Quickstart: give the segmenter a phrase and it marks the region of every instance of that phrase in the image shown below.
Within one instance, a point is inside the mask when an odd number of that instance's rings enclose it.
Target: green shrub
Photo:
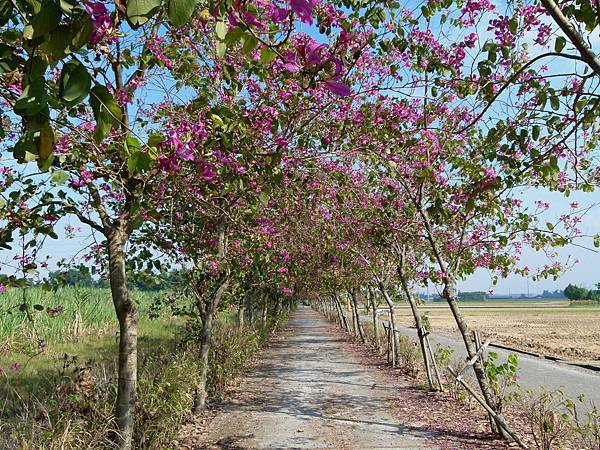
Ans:
[[[196,355],[182,348],[175,348],[156,352],[143,358],[140,364],[138,390],[138,402],[135,420],[135,448],[144,449],[163,449],[174,439],[180,426],[189,418],[199,371]]]

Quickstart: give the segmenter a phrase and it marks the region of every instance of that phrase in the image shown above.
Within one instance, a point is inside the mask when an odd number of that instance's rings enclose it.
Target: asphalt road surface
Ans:
[[[586,369],[532,356],[516,353],[518,357],[518,370],[519,384],[523,387],[538,392],[542,386],[547,390],[561,389],[567,397],[575,400],[583,393],[587,402],[593,401],[600,408],[600,373]],[[439,344],[444,347],[453,348],[455,356],[466,357],[466,352],[463,341],[458,337],[435,333],[430,333],[430,340],[433,350]],[[397,330],[417,340],[416,329],[397,325]],[[500,361],[505,361],[511,352],[509,351],[492,347],[491,351],[498,353]]]

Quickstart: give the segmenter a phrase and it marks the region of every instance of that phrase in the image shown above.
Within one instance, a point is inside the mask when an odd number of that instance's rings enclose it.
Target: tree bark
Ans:
[[[252,327],[253,326],[255,325],[254,305],[252,299],[252,297],[249,293],[246,298],[246,306],[245,308],[247,312],[248,321]]]
[[[353,289],[349,291],[355,318],[356,322],[356,327],[358,331],[360,339],[363,344],[366,342],[365,339],[364,333],[360,322],[360,318],[358,310],[357,301],[356,288]]]
[[[238,307],[237,317],[238,321],[238,327],[240,330],[243,329],[244,325],[245,307],[243,302],[241,302]]]
[[[213,324],[217,308],[221,300],[229,285],[230,279],[227,275],[220,284],[216,292],[205,305],[203,319],[200,352],[199,358],[200,366],[200,371],[193,408],[193,414],[197,415],[203,412],[206,408],[207,393],[206,388],[209,364],[209,355],[213,340],[212,337]]]
[[[447,302],[454,317],[464,342],[467,352],[468,358],[473,358],[477,353],[471,340],[467,325],[460,311],[454,294],[455,290],[455,278],[450,267],[447,266],[438,246],[430,219],[428,214],[422,203],[417,202],[416,205],[423,220],[426,233],[435,259],[440,269],[445,275],[442,296]],[[476,378],[482,392],[483,397],[490,408],[494,409],[493,397],[483,367],[478,359],[473,366]],[[497,430],[492,429],[492,431],[500,431],[502,437],[506,438],[507,434],[501,424],[497,424]]]
[[[379,288],[388,306],[390,325],[391,346],[392,360],[392,366],[395,367],[396,365],[396,337],[394,311],[394,307],[393,302],[390,297],[383,283],[380,280],[379,284]]]
[[[464,342],[467,352],[468,358],[472,358],[476,355],[476,350],[466,323],[459,308],[454,294],[455,290],[455,286],[453,280],[448,276],[444,284],[444,288],[442,295],[448,303],[456,322]],[[473,369],[478,383],[480,387],[483,397],[488,405],[495,411],[494,406],[493,395],[490,389],[488,381],[482,365],[478,358],[473,365]],[[507,438],[508,436],[500,423],[496,423],[497,429],[492,431],[500,431],[502,437]]]
[[[204,411],[206,407],[207,393],[206,388],[209,364],[209,355],[212,344],[212,333],[214,317],[219,304],[229,285],[230,281],[229,269],[225,269],[225,273],[221,275],[217,289],[204,305],[200,305],[199,310],[203,311],[202,318],[202,330],[199,360],[200,366],[200,370],[197,388],[192,411],[195,416]],[[218,241],[218,256],[221,261],[225,258],[226,252],[226,231],[224,223],[222,222],[217,225]],[[202,302],[201,297],[197,301]],[[195,292],[200,292],[197,288]]]
[[[415,300],[410,289],[403,270],[404,255],[401,255],[400,262],[398,269],[398,273],[404,293],[410,306],[414,318],[423,358],[424,365],[429,386],[430,389],[435,390],[435,386],[434,383],[425,341],[425,332],[420,314]]]
[[[127,232],[118,228],[108,232],[109,273],[112,298],[119,324],[118,386],[115,413],[117,425],[117,431],[114,437],[116,448],[121,449],[128,449],[132,447],[136,398],[137,376],[137,357],[138,313],[136,304],[132,301],[127,284],[125,257],[125,247],[128,237]]]
[[[263,302],[261,316],[261,320],[262,326],[265,326],[267,321],[268,311],[268,296],[265,295],[263,298]]]
[[[543,6],[577,49],[583,59],[597,75],[600,75],[600,59],[573,26],[554,0],[540,0]]]
[[[340,323],[343,328],[344,328],[348,333],[349,329],[345,315],[343,314],[343,310],[340,302],[338,297],[335,293],[333,297],[337,307],[339,316],[340,318]]]
[[[379,349],[380,347],[379,336],[379,332],[377,320],[377,308],[374,293],[370,285],[368,288],[369,296],[371,304],[372,312],[372,319],[374,338],[374,343],[376,348]]]

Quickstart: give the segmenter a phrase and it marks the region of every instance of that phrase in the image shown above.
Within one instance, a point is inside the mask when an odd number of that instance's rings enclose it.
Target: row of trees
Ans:
[[[566,297],[570,300],[600,300],[600,283],[597,283],[595,291],[593,288],[592,290],[582,287],[576,285],[570,284],[565,288],[564,293]]]
[[[110,283],[105,279],[94,279],[86,266],[78,268],[71,268],[64,270],[58,270],[49,272],[48,277],[39,283],[42,286],[50,286],[54,288],[58,288],[63,286],[78,287],[108,288]],[[142,291],[157,291],[172,290],[181,286],[184,280],[183,274],[181,270],[170,270],[172,271],[158,274],[150,278],[152,280],[141,279],[130,282],[130,286]]]
[[[1,169],[0,246],[14,252],[15,271],[0,280],[4,287],[24,287],[40,267],[45,240],[57,238],[60,218],[73,216],[90,229],[93,243],[82,258],[109,281],[119,326],[118,385],[115,446],[131,448],[136,398],[138,312],[129,292],[129,278],[162,273],[171,266],[185,268],[191,294],[187,312],[198,323],[202,369],[194,409],[197,414],[206,407],[206,371],[215,314],[227,298],[241,309],[278,312],[286,295],[336,298],[346,291],[356,306],[357,293],[379,291],[388,306],[392,323],[395,300],[402,298],[410,303],[418,329],[422,329],[414,292],[417,284],[440,284],[471,358],[476,353],[457,301],[456,282],[483,267],[499,278],[514,272],[537,277],[558,275],[564,268],[557,260],[533,273],[518,262],[524,245],[549,252],[578,238],[579,208],[555,222],[546,222],[547,202],[526,203],[523,192],[543,188],[563,192],[592,191],[600,178],[594,152],[597,148],[600,64],[583,35],[599,25],[592,1],[556,5],[552,0],[532,4],[510,3],[506,9],[489,2],[428,2],[412,12],[394,2],[324,1],[307,0],[246,2],[166,0],[99,2],[15,0],[0,7],[0,53],[3,165]],[[491,408],[494,404],[480,363],[473,365],[483,394]]]

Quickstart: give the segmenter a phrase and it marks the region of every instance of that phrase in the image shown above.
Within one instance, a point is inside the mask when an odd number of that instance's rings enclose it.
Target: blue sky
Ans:
[[[529,289],[532,293],[547,290],[563,289],[567,284],[572,283],[580,284],[592,289],[595,283],[600,282],[600,249],[594,249],[592,237],[582,237],[576,241],[577,244],[593,250],[588,250],[573,245],[558,249],[558,260],[565,262],[569,256],[571,260],[579,259],[580,263],[576,264],[556,281],[549,279],[536,282],[529,280]],[[595,205],[583,218],[580,228],[584,236],[591,236],[600,233],[600,191],[589,193],[578,192],[571,194],[568,198],[559,192],[550,192],[546,190],[539,190],[535,192],[528,192],[523,195],[523,200],[529,204],[537,200],[542,200],[551,204],[550,208],[547,212],[546,219],[553,222],[562,215],[570,211],[569,203],[578,201],[580,208]],[[492,289],[497,293],[518,292],[523,293],[527,292],[528,279],[520,276],[513,276],[499,281],[497,286],[493,286],[491,276],[487,271],[482,270],[458,284],[459,289],[466,291]],[[523,253],[520,266],[529,266],[532,270],[536,267],[542,266],[549,261],[545,254],[526,248]]]

